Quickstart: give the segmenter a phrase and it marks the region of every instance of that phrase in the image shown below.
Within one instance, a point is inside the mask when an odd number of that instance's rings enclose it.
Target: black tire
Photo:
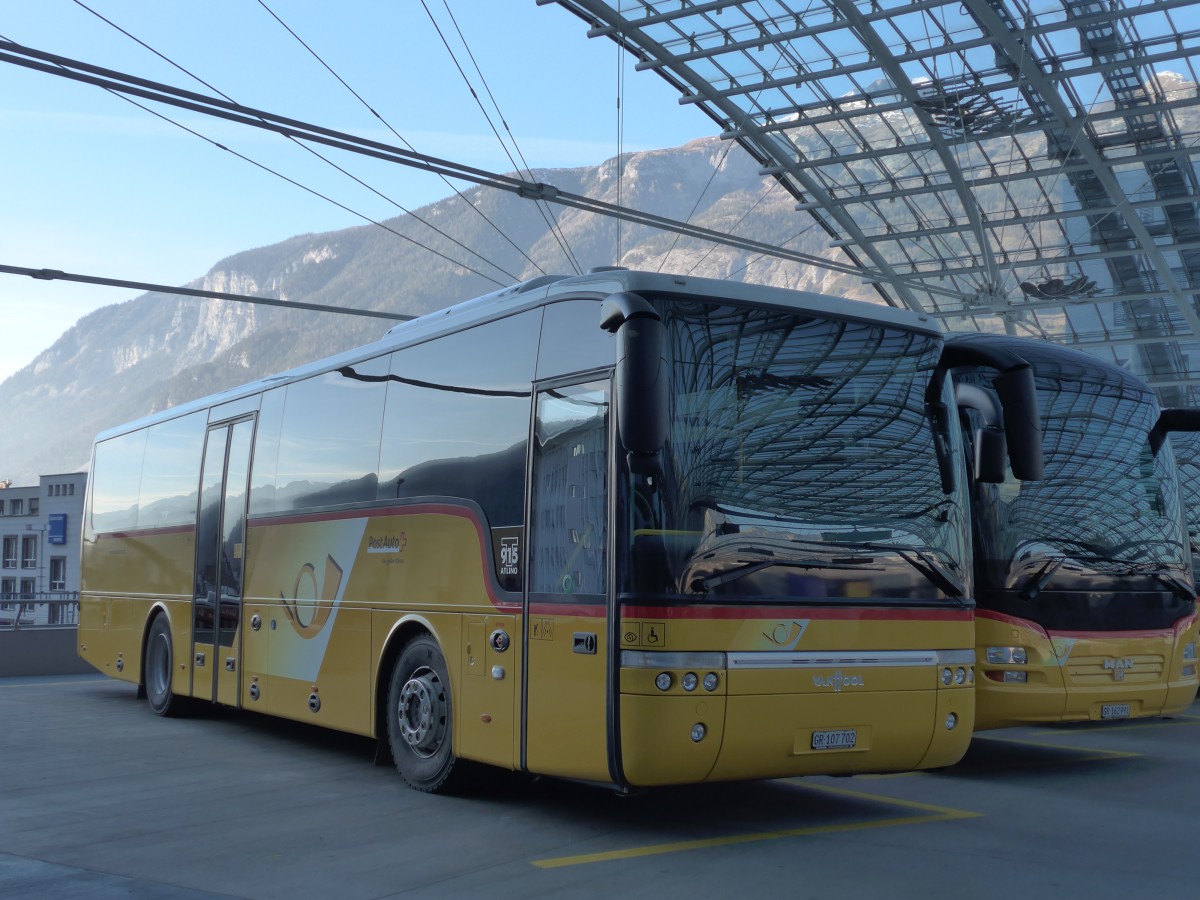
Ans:
[[[447,667],[436,641],[427,634],[412,639],[403,647],[392,669],[387,700],[387,733],[394,762],[401,776],[410,787],[423,792],[438,793],[461,790],[468,781],[467,765],[453,754],[453,707]]]
[[[183,707],[182,699],[174,695],[171,685],[174,666],[173,645],[167,616],[161,613],[154,618],[147,637],[143,668],[143,679],[145,692],[150,708],[156,715],[168,717],[178,715]]]

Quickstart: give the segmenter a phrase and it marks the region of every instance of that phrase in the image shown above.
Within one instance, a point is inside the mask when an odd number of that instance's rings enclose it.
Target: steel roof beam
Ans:
[[[823,223],[832,236],[838,236],[826,222],[832,221],[852,238],[862,236],[858,224],[834,203],[823,186],[797,167],[789,158],[790,154],[769,136],[758,136],[756,127],[745,111],[717,96],[709,96],[711,87],[687,66],[671,64],[664,70],[670,72],[675,82],[706,96],[705,112],[717,122],[739,124],[747,130],[747,138],[741,142],[759,161],[782,165],[788,177],[781,177],[782,183],[800,199],[810,196],[823,204],[818,220]],[[669,54],[653,39],[636,28],[618,12],[599,0],[571,0],[571,6],[587,10],[591,15],[614,26],[627,45],[636,36],[636,45],[656,58],[669,58]],[[873,265],[874,275],[894,290],[906,307],[923,312],[924,306],[902,278],[898,277],[891,263],[868,244],[863,244],[863,250]],[[858,263],[856,255],[847,251],[853,262]],[[884,298],[890,300],[885,291]]]
[[[1099,150],[1085,137],[1081,140],[1073,140],[1072,148],[1092,169],[1093,175],[1112,203],[1117,206],[1127,228],[1156,273],[1165,293],[1174,299],[1192,333],[1200,335],[1200,320],[1190,295],[1185,294],[1156,244],[1129,203],[1129,199]],[[1042,102],[1058,119],[1061,129],[1068,134],[1078,134],[1086,126],[1086,119],[1077,119],[1070,111],[1051,83],[1046,80],[1040,65],[1026,67],[1024,72],[1029,89],[1037,92]],[[964,5],[987,32],[993,34],[997,43],[1014,62],[1023,58],[1026,50],[986,0],[963,0]]]

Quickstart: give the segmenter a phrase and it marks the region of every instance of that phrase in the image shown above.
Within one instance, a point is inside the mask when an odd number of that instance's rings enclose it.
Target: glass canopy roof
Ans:
[[[867,0],[619,0],[537,0],[561,5],[588,23],[590,37],[611,37],[637,58],[636,69],[656,72],[720,126],[722,137],[738,142],[795,197],[797,214],[812,217],[888,303],[927,312],[950,330],[1006,331],[1067,344],[1101,355],[1143,375],[1167,406],[1200,405],[1200,183],[1194,163],[1200,148],[1200,109],[1195,58],[1200,54],[1200,3],[1169,0],[1153,2],[1050,0],[1032,7],[1022,0]]]

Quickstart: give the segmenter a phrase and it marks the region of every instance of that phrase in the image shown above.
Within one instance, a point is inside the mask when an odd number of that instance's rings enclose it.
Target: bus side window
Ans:
[[[545,390],[538,394],[535,443],[533,520],[530,541],[531,555],[530,590],[535,593],[567,595],[583,594],[600,595],[606,592],[607,529],[609,385],[606,381]]]
[[[517,526],[523,522],[525,465],[529,423],[531,383],[540,315],[536,309],[394,352],[392,356],[380,459],[379,500],[431,496],[460,497],[478,504],[491,528]]]
[[[275,499],[275,511],[342,505],[376,499],[381,426],[388,375],[389,357],[365,361],[288,385],[279,446]]]

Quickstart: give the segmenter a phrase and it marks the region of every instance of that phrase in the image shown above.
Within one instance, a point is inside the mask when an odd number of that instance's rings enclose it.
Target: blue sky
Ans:
[[[241,250],[273,244],[293,235],[363,225],[363,219],[295,187],[96,87],[0,62],[0,263],[178,285],[201,276],[219,259]],[[484,87],[455,32],[454,18],[527,161],[534,167],[594,165],[617,153],[617,64],[624,65],[624,150],[666,147],[715,132],[715,126],[695,108],[678,106],[675,94],[655,75],[637,72],[608,39],[588,39],[585,24],[556,6],[539,7],[530,0],[263,0],[278,16],[418,151],[501,173],[512,167],[430,20],[432,12],[481,97]],[[393,143],[396,138],[256,0],[0,0],[0,37],[44,51],[205,93],[212,92],[117,29],[115,25],[242,104]],[[131,291],[0,276],[0,305],[6,338],[0,345],[0,380],[25,365],[87,311],[135,296]],[[374,219],[399,215],[395,205],[366,190],[280,137],[167,107],[165,115]],[[412,209],[450,193],[438,177],[343,154],[335,160],[388,198]]]

